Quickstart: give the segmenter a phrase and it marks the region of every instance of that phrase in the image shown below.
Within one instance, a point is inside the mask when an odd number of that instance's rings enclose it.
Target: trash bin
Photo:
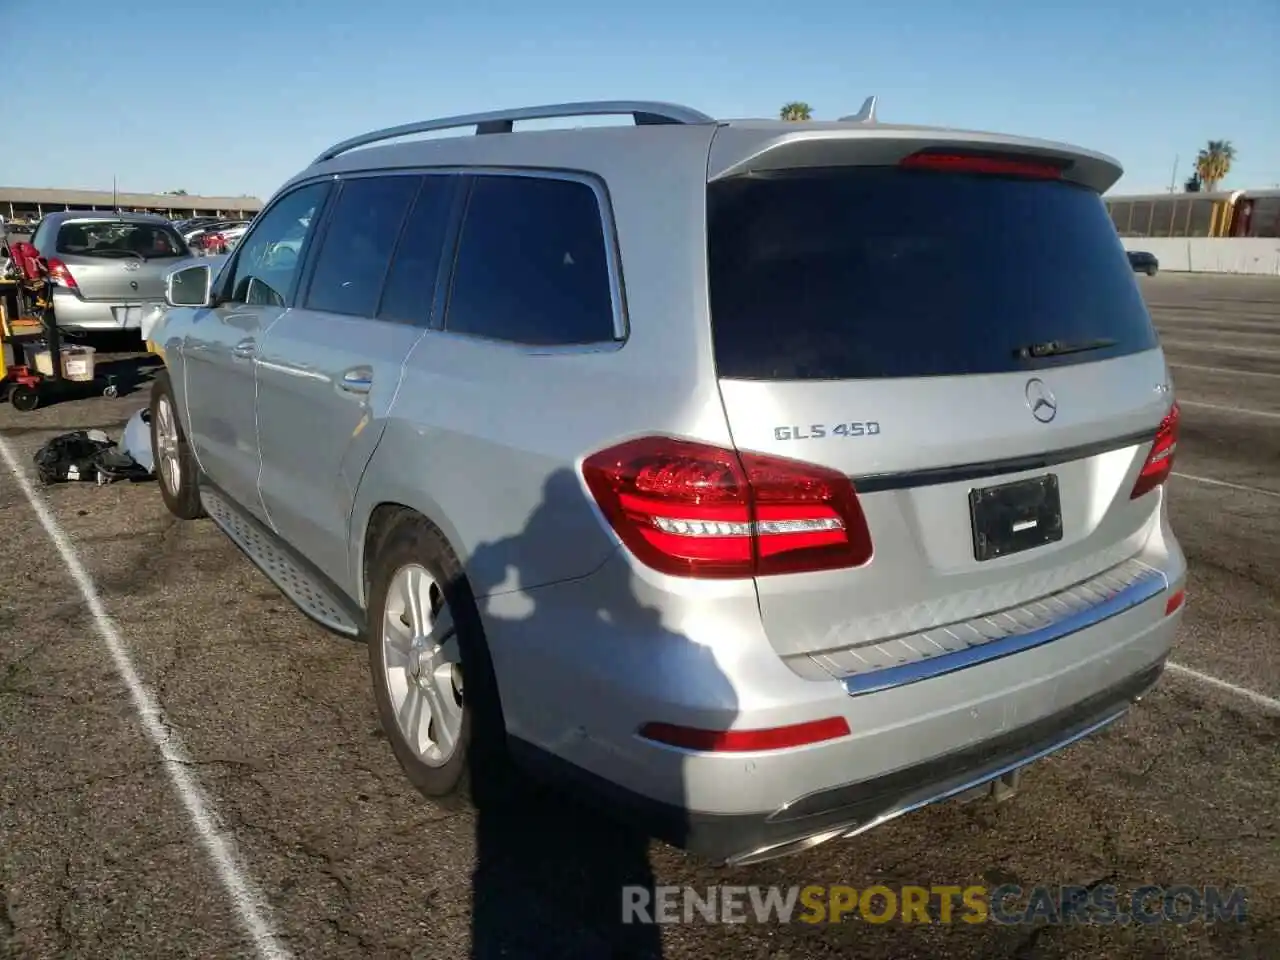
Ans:
[[[61,349],[61,371],[64,378],[71,381],[88,382],[95,379],[95,349],[89,346],[77,345],[64,345]],[[35,352],[32,364],[38,372],[46,376],[53,376],[53,370],[51,354],[46,343]]]

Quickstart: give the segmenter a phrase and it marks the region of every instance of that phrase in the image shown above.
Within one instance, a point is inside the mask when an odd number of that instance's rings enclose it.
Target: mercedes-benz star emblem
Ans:
[[[1050,389],[1038,378],[1032,378],[1027,383],[1025,389],[1026,403],[1035,419],[1043,423],[1048,423],[1055,418],[1057,410],[1056,398]]]

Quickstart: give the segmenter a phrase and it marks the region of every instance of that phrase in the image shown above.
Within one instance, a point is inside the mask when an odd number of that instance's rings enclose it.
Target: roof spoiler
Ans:
[[[868,122],[857,126],[841,124],[797,124],[781,134],[776,127],[761,128],[726,126],[716,131],[708,161],[708,182],[742,175],[803,168],[841,167],[855,165],[880,166],[900,164],[905,157],[926,150],[947,150],[993,154],[1017,155],[1022,159],[1038,159],[1064,167],[1063,180],[1086,186],[1101,194],[1118,182],[1124,169],[1115,158],[1066,144],[999,134],[883,124]]]

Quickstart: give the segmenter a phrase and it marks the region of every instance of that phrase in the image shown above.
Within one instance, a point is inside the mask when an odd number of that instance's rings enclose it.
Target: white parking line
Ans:
[[[1170,340],[1187,344],[1193,343],[1211,346],[1222,340],[1228,346],[1240,346],[1239,342],[1232,344],[1232,340],[1255,338],[1261,341],[1264,347],[1280,343],[1280,322],[1234,322],[1228,327],[1218,327],[1211,323],[1205,323],[1190,320],[1170,323],[1157,323],[1157,331],[1163,341]]]
[[[1252,416],[1280,419],[1280,412],[1265,411],[1248,408],[1242,408],[1204,402],[1187,400],[1178,397],[1178,405],[1184,407],[1195,407]]]
[[[1176,315],[1161,311],[1155,319],[1156,328],[1164,326],[1188,328],[1182,332],[1219,330],[1226,334],[1238,331],[1232,328],[1244,327],[1262,334],[1280,333],[1280,321],[1256,315],[1224,317],[1220,315],[1201,313],[1184,313]]]
[[[1267,371],[1253,371],[1230,368],[1180,363],[1166,361],[1168,366],[1180,369],[1186,369],[1206,372],[1227,374],[1235,376],[1253,376],[1273,378],[1280,378],[1280,373]]]
[[[1170,670],[1206,685],[1220,689],[1247,700],[1271,712],[1280,713],[1280,700],[1265,695],[1255,691],[1220,679],[1174,662],[1168,662],[1167,666]]]
[[[22,469],[10,442],[0,435],[0,455],[56,549],[83,598],[119,676],[129,690],[137,716],[147,736],[162,757],[164,767],[203,846],[206,851],[247,935],[252,939],[258,956],[266,960],[288,960],[290,955],[273,933],[264,899],[238,864],[231,840],[218,829],[216,816],[195,778],[188,772],[189,756],[166,720],[157,700],[138,675],[117,628],[106,611],[96,586],[77,556],[70,541]]]
[[[1240,484],[1174,471],[1173,476],[1209,485],[1219,486],[1268,496],[1280,498],[1280,491]]]
[[[1202,350],[1212,353],[1234,354],[1248,356],[1280,356],[1280,349],[1257,347],[1233,346],[1223,346],[1211,340],[1194,341],[1160,338],[1163,346]]]

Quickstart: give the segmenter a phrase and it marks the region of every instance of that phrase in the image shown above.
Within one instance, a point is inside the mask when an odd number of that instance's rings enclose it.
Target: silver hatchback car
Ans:
[[[170,276],[168,312],[150,335],[166,364],[154,387],[151,422],[164,502],[180,518],[208,515],[305,613],[334,631],[367,639],[374,697],[395,754],[414,785],[431,797],[459,793],[479,757],[571,781],[660,837],[723,864],[757,861],[862,831],[929,802],[984,791],[1007,794],[1022,766],[1111,724],[1159,678],[1182,612],[1186,563],[1169,523],[1164,483],[1172,469],[1180,417],[1157,335],[1100,196],[1122,173],[1114,159],[1066,145],[1011,136],[880,124],[872,102],[843,122],[718,121],[686,107],[650,102],[579,103],[433,120],[368,134],[330,148],[276,194],[219,275],[195,265]],[[517,132],[518,121],[599,114],[631,115],[635,125]],[[476,134],[387,144],[410,134],[471,128]]]
[[[160,216],[126,213],[99,213],[81,210],[51,213],[41,220],[30,241],[48,262],[53,286],[54,314],[61,330],[93,332],[139,329],[143,317],[164,303],[165,277],[194,254],[169,222]]]

